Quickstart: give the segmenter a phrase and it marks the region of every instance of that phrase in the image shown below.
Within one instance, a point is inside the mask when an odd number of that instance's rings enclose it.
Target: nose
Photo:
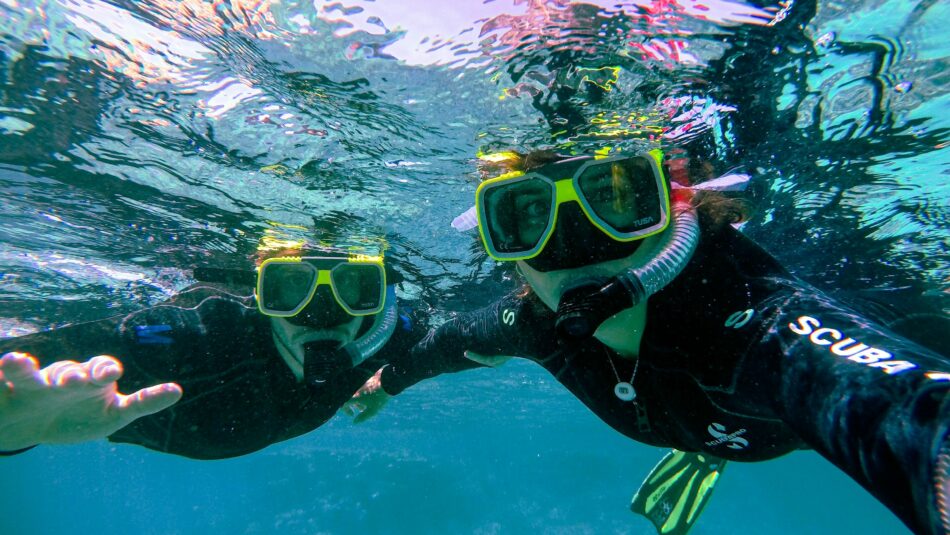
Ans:
[[[571,201],[560,206],[554,232],[551,238],[551,242],[547,246],[555,245],[560,248],[572,248],[576,249],[586,241],[589,241],[591,231],[600,232],[590,222],[584,214],[577,202]]]
[[[353,319],[350,315],[346,313],[336,301],[329,286],[322,284],[317,290],[309,304],[297,315],[288,319],[294,324],[317,328],[331,328],[347,322]]]

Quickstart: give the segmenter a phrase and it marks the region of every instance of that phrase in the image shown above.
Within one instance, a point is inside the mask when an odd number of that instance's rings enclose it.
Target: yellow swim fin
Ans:
[[[653,523],[660,535],[685,535],[693,525],[708,502],[715,485],[726,463],[726,460],[699,453],[688,453],[672,449],[652,470],[634,496],[630,507],[632,511],[645,517]]]

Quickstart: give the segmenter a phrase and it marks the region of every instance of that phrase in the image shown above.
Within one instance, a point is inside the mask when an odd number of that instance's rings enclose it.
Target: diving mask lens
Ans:
[[[337,265],[331,272],[332,289],[336,298],[344,308],[352,315],[364,315],[376,313],[382,309],[385,290],[384,272],[383,267],[375,264],[345,263]]]
[[[580,194],[579,199],[587,214],[615,238],[628,239],[656,230],[658,225],[664,226],[667,219],[664,209],[669,197],[664,180],[655,164],[647,157],[639,156],[610,161],[592,161],[580,169],[575,179],[576,187]]]
[[[259,275],[258,293],[259,309],[266,314],[278,316],[293,316],[300,312],[311,299],[317,285],[317,277],[318,273],[315,267],[308,263],[272,262],[262,265]]]
[[[314,298],[318,287],[325,284],[331,286],[332,294],[338,305],[351,316],[359,316],[377,313],[383,308],[385,292],[385,273],[381,262],[353,260],[344,258],[308,257],[271,258],[261,265],[258,276],[258,305],[262,313],[272,316],[291,317],[300,313]]]
[[[662,155],[658,150],[647,154],[631,157],[618,157],[600,160],[588,159],[581,164],[575,159],[552,165],[522,176],[502,176],[482,183],[476,193],[477,216],[482,239],[490,255],[499,260],[526,260],[539,255],[554,231],[559,205],[572,201],[577,202],[587,219],[602,232],[618,243],[642,239],[665,229],[669,222],[669,189],[659,165]],[[548,177],[559,170],[572,174],[568,176]]]
[[[552,225],[555,208],[555,188],[552,182],[542,177],[529,175],[492,188],[486,188],[482,204],[485,208],[488,222],[486,226],[490,241],[496,251],[504,255],[522,255],[540,247],[547,232]]]

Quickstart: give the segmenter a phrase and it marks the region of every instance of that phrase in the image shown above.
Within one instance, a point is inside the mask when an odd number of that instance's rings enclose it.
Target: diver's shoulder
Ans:
[[[701,235],[698,248],[694,258],[697,263],[708,262],[712,267],[719,264],[723,264],[734,271],[752,277],[759,277],[782,278],[791,280],[795,278],[775,257],[752,239],[730,225],[725,225],[718,228],[706,227],[701,227]]]
[[[182,332],[198,331],[203,333],[211,327],[221,328],[235,324],[246,325],[250,322],[261,321],[263,317],[257,310],[252,292],[242,292],[241,288],[201,282],[186,287],[168,300],[126,315],[119,320],[119,332],[141,331],[144,326],[155,327],[166,327]]]
[[[213,306],[238,306],[244,308],[252,308],[256,306],[252,288],[236,285],[202,282],[197,282],[181,290],[170,299],[158,306],[175,306],[185,308],[199,308]]]

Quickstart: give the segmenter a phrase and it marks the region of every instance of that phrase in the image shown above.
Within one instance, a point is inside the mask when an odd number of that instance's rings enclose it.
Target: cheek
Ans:
[[[367,316],[365,317],[356,317],[353,321],[348,324],[348,332],[351,339],[355,339],[358,332],[363,322],[367,320],[367,318],[372,318],[372,316]]]
[[[549,309],[556,310],[560,297],[558,289],[562,277],[547,273],[540,273],[525,267],[523,263],[518,261],[518,270],[528,283],[536,294]]]

